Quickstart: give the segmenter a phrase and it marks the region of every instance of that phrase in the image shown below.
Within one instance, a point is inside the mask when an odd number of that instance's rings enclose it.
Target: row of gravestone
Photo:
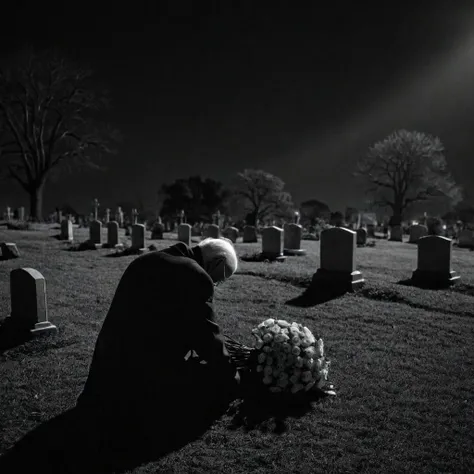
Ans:
[[[315,281],[325,281],[334,286],[340,285],[347,286],[347,289],[353,289],[362,284],[364,280],[355,266],[355,256],[357,244],[356,232],[343,228],[335,227],[321,231],[320,248],[320,267],[315,275]],[[421,237],[418,241],[417,266],[411,277],[413,283],[422,286],[442,286],[454,284],[460,278],[452,269],[452,249],[453,241],[445,237],[434,235]]]
[[[312,278],[315,283],[328,284],[331,289],[339,288],[346,291],[352,291],[365,283],[360,271],[356,270],[355,262],[356,246],[356,232],[343,228],[336,227],[321,231],[320,267]],[[20,328],[28,330],[34,335],[44,333],[56,333],[58,328],[49,322],[46,293],[46,283],[44,278],[37,270],[30,268],[20,268],[11,271],[10,276],[11,311],[10,317],[13,324]],[[451,269],[452,251],[452,240],[445,237],[432,235],[420,238],[418,242],[417,268],[412,275],[413,282],[418,284],[439,285],[447,285],[455,283],[460,277]],[[266,236],[269,231],[276,237],[275,226],[264,229]]]
[[[426,226],[419,224],[415,224],[409,227],[409,243],[416,243],[423,237],[428,236],[428,229]],[[458,246],[467,248],[474,247],[474,231],[465,229],[459,233],[458,242]],[[402,241],[402,230],[400,226],[396,226],[391,228],[390,240]]]
[[[269,254],[278,256],[284,253],[291,255],[302,255],[306,252],[300,248],[303,230],[301,225],[292,223],[284,224],[284,229],[273,226],[267,227],[262,229],[262,242],[263,252]],[[239,236],[239,230],[235,227],[228,227],[221,232],[218,225],[212,224],[205,229],[204,238],[218,238],[222,236],[230,240],[232,243],[236,243]],[[191,245],[192,228],[189,224],[180,224],[178,227],[178,241]],[[244,243],[253,243],[258,242],[258,236],[256,226],[244,226],[242,239]]]

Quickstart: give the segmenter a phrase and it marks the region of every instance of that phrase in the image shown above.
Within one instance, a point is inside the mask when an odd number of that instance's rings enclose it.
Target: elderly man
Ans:
[[[231,361],[215,318],[212,303],[215,286],[231,276],[237,269],[237,256],[231,243],[223,239],[205,239],[199,245],[191,247],[181,242],[165,250],[148,253],[136,258],[127,268],[121,279],[97,340],[88,378],[78,401],[78,407],[94,407],[106,411],[133,413],[161,403],[174,402],[181,396],[188,399],[201,390],[203,384],[211,384],[213,393],[220,393],[230,398],[239,381],[239,376]],[[206,365],[191,363],[184,358],[192,349]]]

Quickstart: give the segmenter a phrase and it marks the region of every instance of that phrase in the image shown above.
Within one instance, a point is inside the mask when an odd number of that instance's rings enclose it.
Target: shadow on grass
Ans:
[[[247,432],[254,430],[265,432],[272,432],[276,434],[282,434],[288,430],[288,420],[301,418],[314,410],[314,404],[322,402],[327,396],[323,391],[302,391],[295,395],[285,394],[275,394],[265,391],[259,391],[252,394],[247,394],[240,400],[233,403],[227,414],[233,417],[229,429],[234,430],[242,428]]]
[[[319,285],[311,283],[309,287],[300,295],[285,302],[285,304],[292,306],[306,308],[321,304],[340,297],[347,293],[346,289],[334,287],[329,285]]]
[[[96,411],[77,406],[41,424],[28,433],[0,458],[0,473],[5,474],[25,472],[69,473],[119,473],[132,471],[141,465],[157,461],[170,453],[178,450],[201,436],[225,413],[229,406],[229,400],[223,398],[219,404],[211,393],[196,397],[194,393],[190,397],[189,392],[175,398],[167,397],[167,402],[157,403],[144,415],[132,421],[125,419],[116,412],[106,417]],[[137,419],[146,420],[140,423]]]
[[[8,317],[0,323],[0,355],[7,350],[14,348],[32,339],[32,335],[30,331],[24,328],[18,327],[18,325],[14,323],[11,317]]]
[[[407,279],[401,280],[396,283],[399,285],[408,286],[421,289],[440,290],[446,290],[451,288],[451,285],[447,283],[427,282],[419,282],[413,281],[411,278]]]

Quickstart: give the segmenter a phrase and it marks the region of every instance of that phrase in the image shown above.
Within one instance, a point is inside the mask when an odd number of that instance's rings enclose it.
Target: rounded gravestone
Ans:
[[[191,225],[186,223],[183,223],[178,225],[178,241],[183,242],[190,247],[191,243]]]
[[[262,231],[262,257],[266,258],[270,260],[275,260],[284,261],[285,259],[283,252],[283,229],[279,228],[275,226],[265,227]]]
[[[301,249],[301,243],[303,228],[301,225],[294,223],[286,223],[284,226],[284,255],[294,255],[298,256],[307,254],[305,249]]]

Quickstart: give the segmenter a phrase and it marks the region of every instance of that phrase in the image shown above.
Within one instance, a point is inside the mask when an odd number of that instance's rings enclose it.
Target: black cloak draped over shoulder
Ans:
[[[188,351],[192,349],[207,362],[206,370],[218,384],[224,386],[231,383],[236,373],[215,320],[212,302],[214,294],[214,283],[203,267],[201,249],[197,246],[191,248],[182,242],[167,249],[148,253],[138,257],[128,266],[120,281],[109,310],[98,336],[87,381],[78,401],[78,405],[91,403],[110,407],[117,402],[140,403],[144,395],[153,398],[186,386],[189,380],[189,364],[183,360]]]

